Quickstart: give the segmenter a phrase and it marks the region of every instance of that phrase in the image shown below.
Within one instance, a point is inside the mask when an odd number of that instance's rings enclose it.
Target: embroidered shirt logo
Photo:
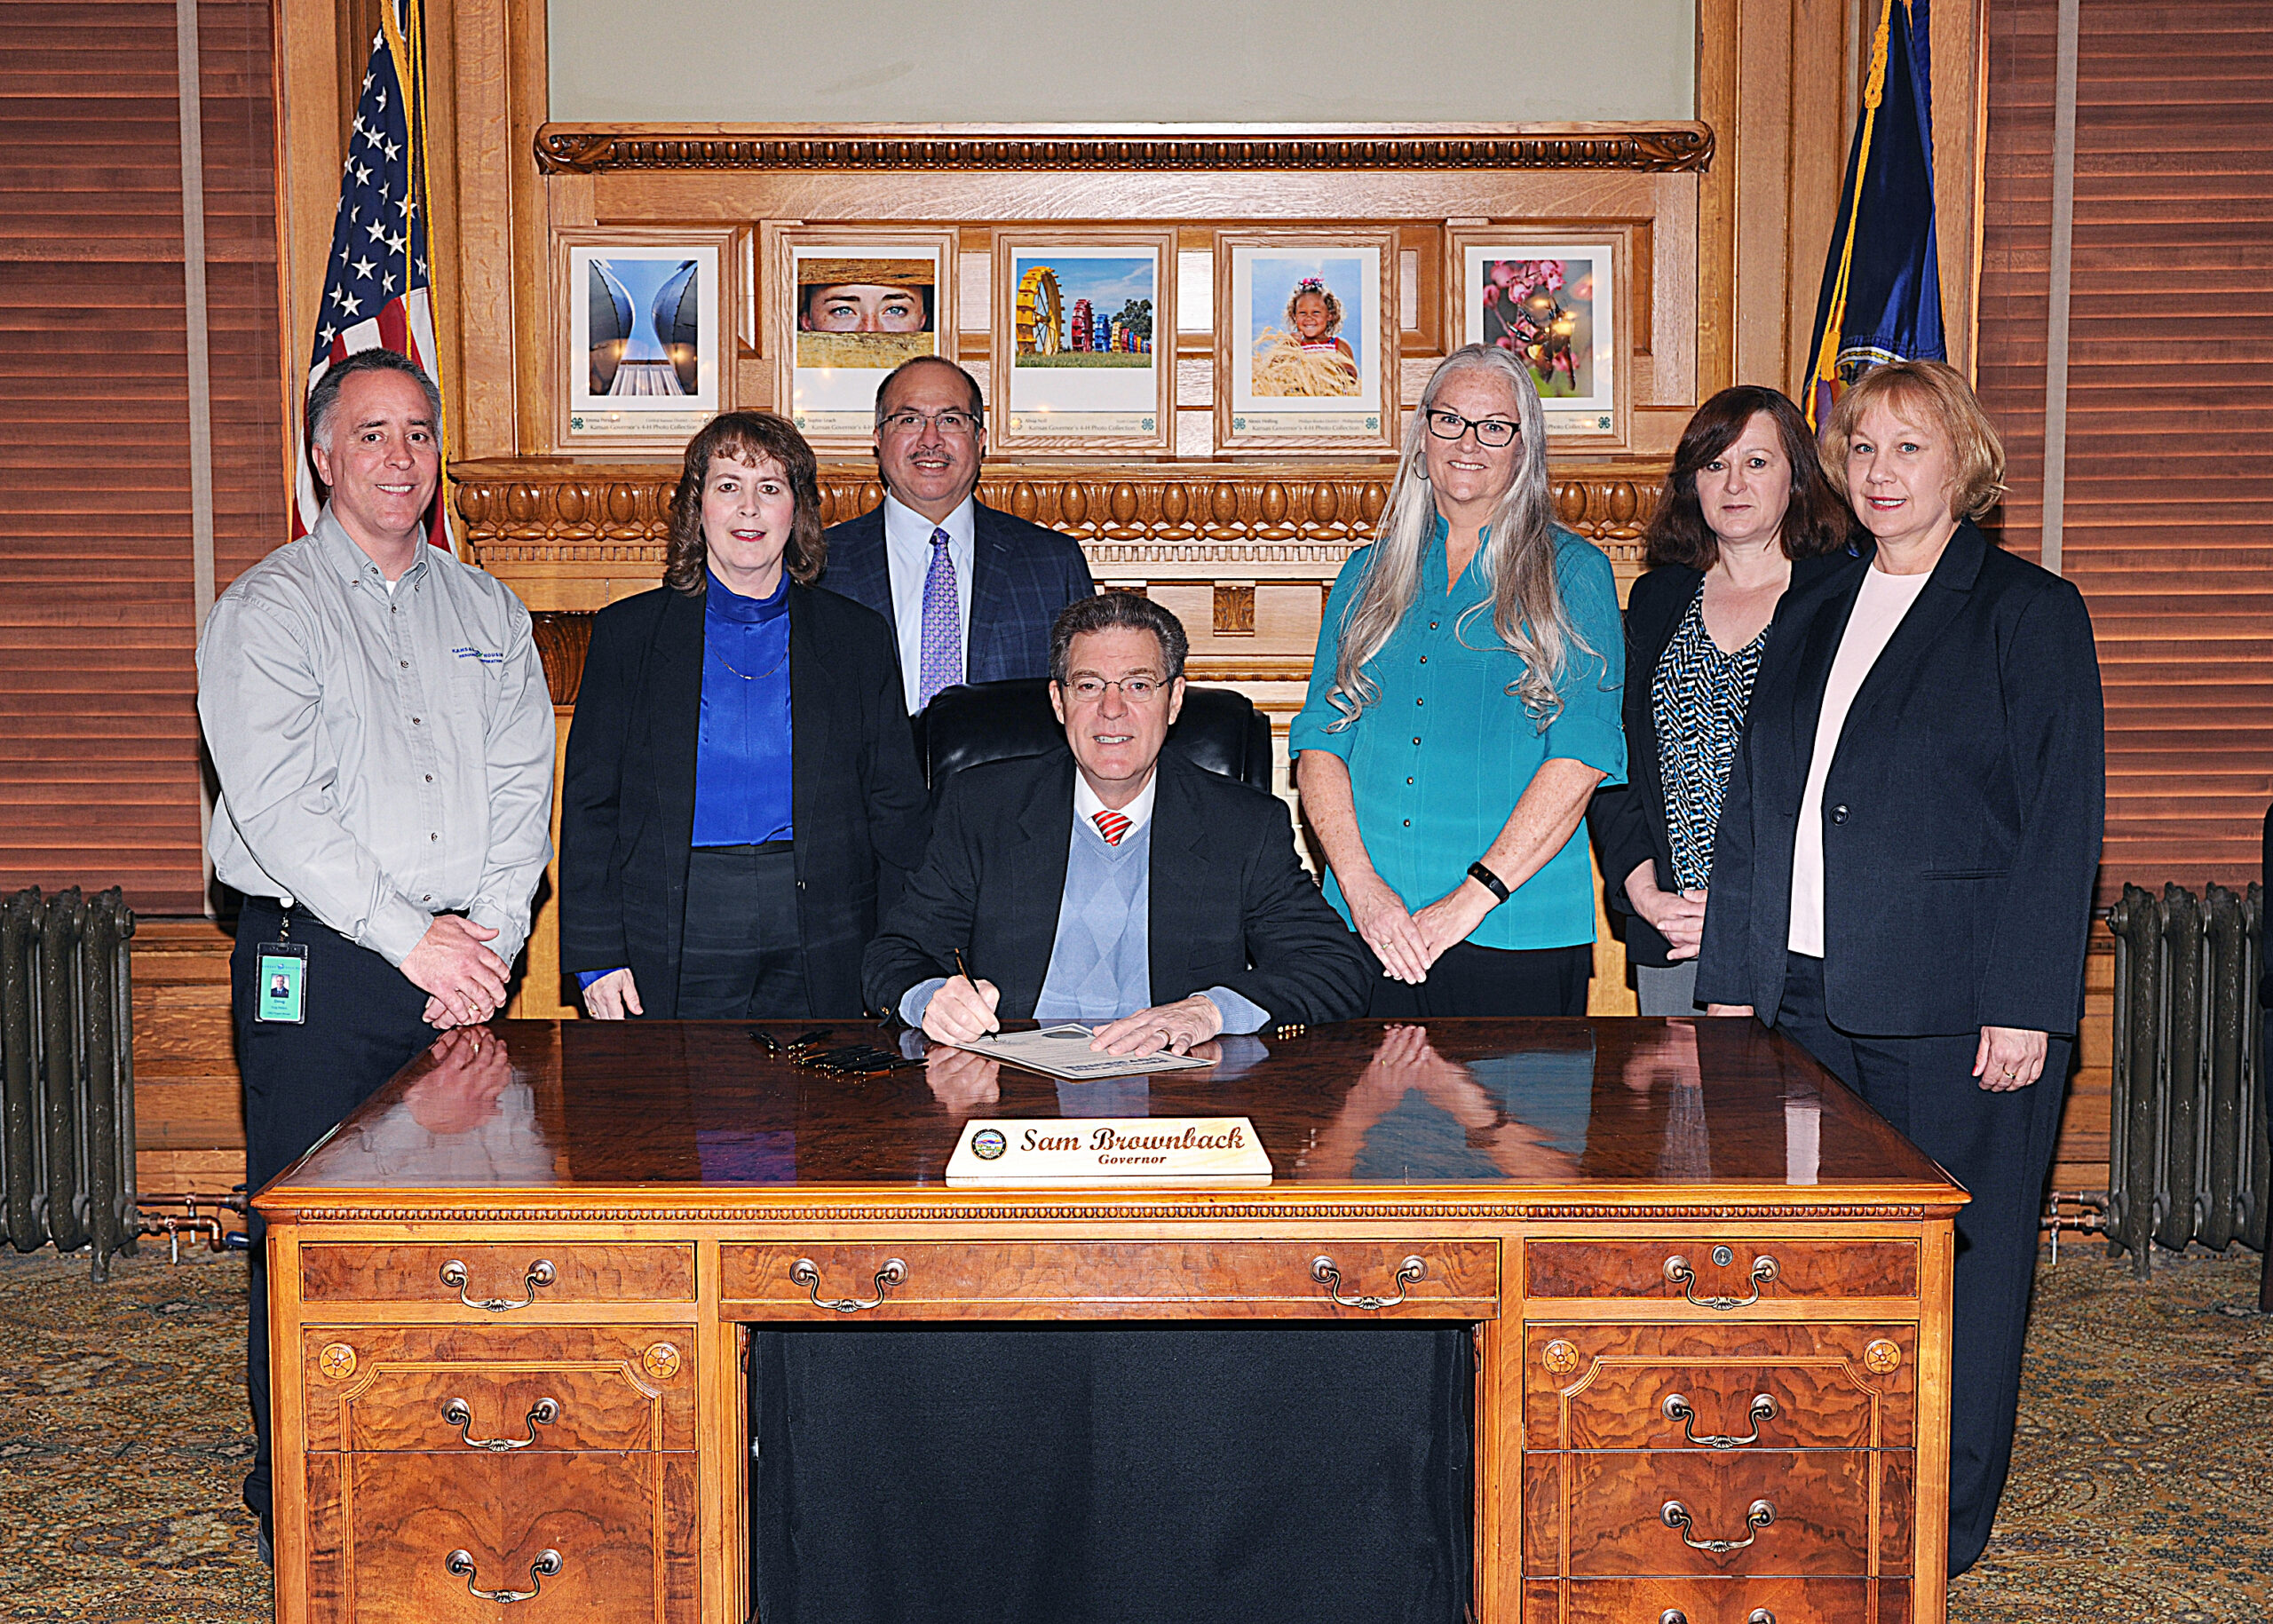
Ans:
[[[468,646],[455,648],[451,651],[457,658],[473,660],[487,665],[501,665],[504,656],[502,651],[491,652]]]

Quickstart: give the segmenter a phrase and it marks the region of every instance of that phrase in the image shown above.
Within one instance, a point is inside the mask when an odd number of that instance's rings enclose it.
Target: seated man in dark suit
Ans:
[[[996,1028],[1002,1018],[1100,1023],[1091,1047],[1121,1055],[1185,1050],[1222,1033],[1252,1033],[1272,1022],[1307,1024],[1350,1018],[1362,1007],[1369,975],[1354,939],[1296,861],[1287,809],[1275,797],[1204,770],[1161,747],[1182,704],[1186,635],[1175,615],[1136,594],[1110,593],[1070,606],[1057,616],[1049,641],[1052,699],[1071,749],[970,767],[949,781],[926,859],[863,960],[866,997],[940,1041],[964,1042]],[[976,981],[956,973],[958,951]]]
[[[886,496],[878,508],[827,530],[828,565],[819,584],[881,613],[895,630],[909,713],[920,711],[938,690],[953,685],[1044,676],[1050,624],[1059,609],[1096,591],[1085,558],[1071,538],[978,503],[973,496],[986,448],[983,397],[975,378],[948,359],[923,357],[903,363],[885,378],[877,394],[875,449]]]
[[[1184,1324],[764,1327],[752,1332],[754,1601],[760,1617],[867,1624],[1081,1620],[1082,1624],[1248,1624],[1265,1620],[1453,1624],[1469,1596],[1471,1349],[1466,1327]],[[1101,1023],[1094,1044],[1130,1055],[1202,1046],[1216,1034],[1348,1018],[1360,1008],[1370,971],[1354,939],[1297,864],[1287,811],[1272,796],[1205,771],[1163,743],[1183,698],[1186,637],[1174,616],[1140,596],[1111,593],[1067,606],[1049,637],[1054,701],[1071,749],[970,767],[948,780],[928,855],[864,960],[865,996],[940,1035],[965,1038],[1023,1016]]]

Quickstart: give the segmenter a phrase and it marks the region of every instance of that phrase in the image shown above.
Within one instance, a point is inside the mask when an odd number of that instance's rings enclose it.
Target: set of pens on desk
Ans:
[[[828,1049],[822,1047],[832,1035],[830,1028],[819,1028],[784,1041],[762,1029],[752,1029],[751,1037],[772,1055],[799,1067],[835,1076],[861,1077],[923,1066],[924,1060],[862,1044]]]

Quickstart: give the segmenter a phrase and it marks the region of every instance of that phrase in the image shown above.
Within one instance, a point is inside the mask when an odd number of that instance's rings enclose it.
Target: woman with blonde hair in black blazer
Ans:
[[[2009,1461],[2039,1211],[2082,1003],[2085,945],[2103,817],[2103,705],[2090,621],[2075,586],[1992,545],[1974,522],[2002,491],[2003,454],[1994,431],[1960,375],[1938,361],[1905,361],[1873,368],[1841,399],[1821,433],[1826,467],[1870,535],[1859,557],[1786,602],[1762,668],[1718,829],[1696,995],[1722,1012],[1754,1013],[1799,1042],[1968,1188],[1973,1199],[1956,1217],[1949,1568],[1968,1568],[1986,1543]]]

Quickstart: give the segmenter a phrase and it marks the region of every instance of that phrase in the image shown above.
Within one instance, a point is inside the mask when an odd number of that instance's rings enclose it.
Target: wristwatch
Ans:
[[[1467,874],[1490,891],[1499,902],[1506,902],[1510,895],[1508,886],[1495,874],[1478,860],[1469,867]]]

